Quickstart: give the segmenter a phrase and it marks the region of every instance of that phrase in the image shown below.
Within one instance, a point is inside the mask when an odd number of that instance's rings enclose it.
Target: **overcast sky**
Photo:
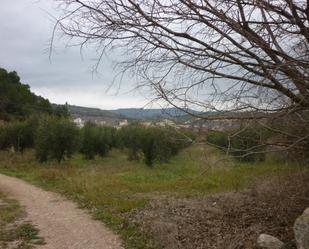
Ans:
[[[96,56],[95,51],[84,51],[82,58],[78,48],[65,48],[65,44],[60,42],[56,42],[56,49],[52,54],[51,60],[49,60],[49,43],[51,36],[54,22],[49,14],[57,16],[57,12],[51,0],[0,0],[0,67],[4,68],[10,71],[17,71],[23,83],[30,85],[32,91],[44,97],[48,98],[51,102],[61,104],[67,102],[71,104],[107,109],[111,109],[127,107],[142,107],[149,102],[143,93],[129,91],[134,88],[135,80],[127,76],[123,79],[119,93],[116,86],[107,92],[108,88],[112,82],[116,74],[113,68],[112,62],[115,56],[109,55],[103,59],[99,70],[99,74],[93,74],[92,70]]]

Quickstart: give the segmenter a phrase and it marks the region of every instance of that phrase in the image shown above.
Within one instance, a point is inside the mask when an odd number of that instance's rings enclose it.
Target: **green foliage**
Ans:
[[[247,127],[238,131],[232,133],[236,135],[230,135],[226,132],[220,131],[210,131],[207,136],[207,142],[218,147],[223,150],[227,151],[230,154],[238,159],[238,160],[251,162],[256,161],[265,161],[265,152],[266,146],[264,145],[266,141],[270,134],[264,129],[259,128],[261,127],[257,127],[251,126],[253,127]]]
[[[22,152],[23,152],[25,148],[29,148],[33,147],[34,143],[34,136],[37,125],[37,118],[36,120],[35,116],[24,121],[17,121],[0,126],[0,149],[7,149],[11,147],[13,147],[15,151]]]
[[[0,192],[0,200],[2,205],[0,205],[0,241],[4,248],[12,248],[9,245],[17,244],[19,246],[13,248],[25,249],[29,249],[34,248],[34,245],[41,245],[45,243],[43,238],[38,236],[39,230],[35,228],[32,224],[26,223],[21,222],[20,218],[22,218],[25,214],[25,210],[19,204],[16,200],[10,199]]]
[[[94,124],[90,123],[86,123],[84,127],[82,128],[81,133],[81,152],[87,160],[88,159],[93,159],[97,155],[104,157],[108,152],[111,148],[116,147],[117,144],[116,129],[112,127],[102,126],[98,126]]]
[[[96,126],[90,123],[86,123],[84,127],[82,128],[81,133],[81,151],[86,159],[94,159],[94,157],[96,154],[96,145],[98,137],[97,135],[97,131]]]
[[[68,118],[70,117],[70,113],[67,102],[65,105],[58,105],[54,104],[52,105],[53,109],[53,114],[57,116],[57,117],[61,117]]]
[[[124,146],[128,149],[129,153],[129,160],[139,160],[143,155],[144,162],[149,166],[153,166],[154,162],[163,163],[168,162],[172,156],[176,155],[180,150],[184,148],[190,144],[190,140],[185,135],[181,133],[177,133],[175,130],[167,128],[151,127],[145,128],[138,125],[134,124],[121,129],[120,134],[121,139],[123,142]]]
[[[25,223],[27,224],[22,224],[17,227],[15,231],[15,235],[18,239],[26,241],[37,240],[41,240],[40,244],[44,244],[41,238],[39,236],[38,238],[39,231],[37,228],[32,225],[33,224]],[[38,244],[37,242],[36,244]]]
[[[74,123],[69,120],[64,118],[59,118],[51,116],[42,119],[39,124],[36,134],[35,144],[36,154],[37,159],[41,162],[44,162],[48,160],[48,158],[55,159],[59,162],[65,159],[65,157],[70,157],[78,148],[79,143],[78,130]]]
[[[131,160],[139,160],[140,158],[140,154],[139,156],[140,149],[142,146],[141,142],[143,134],[142,133],[142,129],[144,129],[136,124],[133,124],[122,128],[118,133],[119,141],[120,139],[120,144],[124,147],[128,149],[128,159]]]
[[[4,69],[0,68],[0,119],[9,120],[13,118],[17,118],[22,119],[33,113],[52,113],[52,109],[51,105],[48,100],[36,95],[30,91],[30,87],[27,85],[21,83],[19,77],[16,72],[8,72]]]
[[[94,159],[95,155],[99,154],[103,156],[107,153],[108,149],[107,141],[104,141],[104,136],[105,135],[101,134],[101,130],[96,125],[89,123],[88,123],[82,128],[81,133],[81,151],[87,160],[88,159]]]
[[[152,198],[160,198],[160,192],[165,198],[172,197],[194,197],[215,192],[228,192],[242,189],[254,183],[259,179],[263,179],[267,177],[288,175],[298,177],[308,171],[308,167],[292,164],[268,161],[257,163],[240,163],[232,160],[222,161],[210,170],[203,171],[214,165],[212,163],[223,157],[222,153],[207,145],[196,144],[185,149],[175,157],[167,164],[158,165],[150,170],[139,162],[133,161],[127,161],[127,155],[120,150],[111,150],[108,157],[98,158],[94,161],[85,160],[78,154],[63,163],[66,167],[61,167],[54,163],[45,168],[35,161],[31,150],[23,154],[14,154],[12,159],[12,154],[7,152],[0,152],[0,172],[23,178],[45,187],[49,190],[53,190],[61,193],[78,202],[80,206],[94,211],[94,216],[121,234],[126,248],[138,249],[153,248],[148,244],[150,239],[140,236],[139,229],[131,230],[132,221],[125,213],[148,205],[148,200]]]
[[[6,149],[10,147],[10,143],[9,134],[7,127],[4,125],[0,125],[0,149],[2,150]]]
[[[277,155],[282,159],[294,162],[305,163],[309,163],[309,125],[309,111],[300,111],[302,112],[288,114],[283,117],[275,118],[269,121],[268,121],[267,125],[275,130],[281,131],[281,133],[274,133],[271,140],[273,144],[279,144],[287,146],[291,146],[288,150],[278,151]]]
[[[264,144],[266,141],[266,137],[267,133],[261,129],[257,127],[247,127],[247,128],[236,134],[238,135],[231,137],[231,151],[232,155],[237,157],[241,160],[250,162],[259,161],[264,161],[265,159],[265,151],[266,147]]]
[[[141,151],[143,152],[145,164],[149,166],[152,166],[157,156],[159,156],[160,153],[161,155],[158,145],[158,139],[156,136],[156,135],[160,135],[156,130],[149,128],[148,129],[144,129],[141,138]]]
[[[218,131],[210,131],[207,135],[207,142],[210,144],[215,145],[220,148],[224,148],[224,149],[228,147],[228,134],[226,132]]]

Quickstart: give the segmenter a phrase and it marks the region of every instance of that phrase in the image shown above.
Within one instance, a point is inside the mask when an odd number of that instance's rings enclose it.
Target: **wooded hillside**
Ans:
[[[52,113],[52,107],[49,100],[37,95],[30,91],[30,86],[20,82],[20,78],[16,71],[10,72],[0,67],[0,120],[5,120],[7,121],[13,119],[21,119],[33,113],[42,112]]]

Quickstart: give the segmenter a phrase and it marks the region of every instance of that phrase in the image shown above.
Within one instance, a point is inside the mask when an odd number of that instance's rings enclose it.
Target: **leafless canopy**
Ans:
[[[205,111],[213,110],[249,113],[251,118],[254,111],[261,113],[271,112],[307,110],[309,106],[309,14],[308,1],[301,0],[146,0],[56,0],[64,11],[62,16],[56,24],[64,33],[82,45],[94,44],[99,52],[98,57],[108,49],[119,49],[126,52],[123,61],[119,64],[123,70],[130,70],[140,77],[142,84],[149,86],[157,93],[157,97],[164,99],[173,105],[182,108],[193,107]]]
[[[194,116],[207,120],[218,119],[254,120],[273,132],[277,132],[286,139],[281,144],[285,149],[305,147],[309,146],[309,27],[309,0],[55,0],[64,14],[58,19],[53,37],[58,29],[76,44],[81,46],[90,45],[95,47],[98,54],[98,63],[106,51],[117,49],[123,53],[122,60],[118,65],[121,72],[129,71],[139,78],[139,86],[149,87],[154,93],[154,99],[162,99]],[[277,117],[275,128],[264,119]],[[190,109],[200,110],[204,114],[191,113]],[[213,115],[204,115],[211,110]],[[289,124],[285,127],[281,127],[284,122]],[[293,128],[300,124],[302,128]],[[288,118],[281,118],[288,113]]]

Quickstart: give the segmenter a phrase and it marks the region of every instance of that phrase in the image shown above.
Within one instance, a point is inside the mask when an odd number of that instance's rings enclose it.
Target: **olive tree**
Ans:
[[[59,163],[67,157],[69,157],[78,149],[79,141],[79,133],[78,129],[73,122],[67,119],[63,118],[58,118],[54,116],[49,116],[41,119],[38,128],[36,132],[35,145],[36,155],[37,159],[41,162],[45,162],[49,159],[56,159]]]
[[[116,147],[117,143],[116,138],[116,129],[112,127],[102,126],[98,126],[92,123],[86,123],[84,127],[81,130],[81,152],[87,160],[88,159],[93,159],[97,155],[104,157],[108,152],[111,148]]]

